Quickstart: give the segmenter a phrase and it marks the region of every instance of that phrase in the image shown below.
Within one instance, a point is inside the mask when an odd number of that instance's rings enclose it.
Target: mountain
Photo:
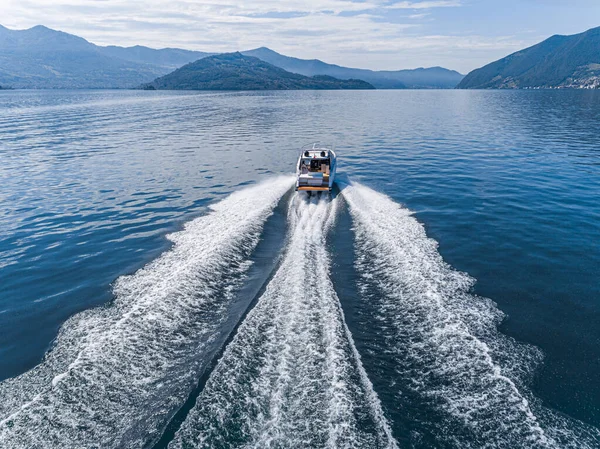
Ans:
[[[103,52],[102,48],[90,43],[82,38],[66,33],[49,29],[43,26],[38,26],[25,30],[11,30],[0,26],[0,85],[18,88],[116,88],[133,87],[167,73],[172,69],[109,56]]]
[[[342,79],[361,79],[370,83],[379,89],[394,88],[398,89],[407,88],[421,89],[426,88],[453,88],[462,80],[463,75],[455,71],[439,67],[392,71],[377,71],[344,67],[323,62],[319,60],[306,60],[282,55],[265,47],[242,52],[245,56],[252,56],[288,71],[308,76],[321,75],[326,75]]]
[[[158,78],[153,82],[142,86],[146,89],[216,90],[280,90],[303,89],[374,89],[372,85],[360,80],[341,80],[324,75],[309,77],[287,71],[254,57],[247,56],[237,53],[221,54],[207,57],[186,65],[165,76]]]
[[[569,36],[555,35],[538,44],[515,53],[471,72],[465,77],[457,87],[463,89],[549,88],[562,87],[600,87],[600,26],[579,34]]]
[[[26,30],[10,30],[0,25],[0,86],[17,88],[131,88],[151,81],[189,63],[216,54],[175,48],[155,49],[141,46],[127,47],[110,46],[104,47],[93,44],[80,37],[51,29],[40,25]],[[438,67],[423,69],[391,71],[377,71],[350,68],[329,64],[319,60],[305,60],[282,55],[267,48],[263,47],[243,52],[247,56],[253,56],[289,72],[307,76],[324,75],[341,79],[362,79],[379,88],[452,88],[462,79],[462,75],[457,72]]]
[[[110,57],[118,58],[131,62],[150,65],[167,68],[171,71],[186,64],[208,56],[214,55],[216,53],[211,53],[174,48],[154,49],[137,45],[139,46],[127,47],[112,46],[102,47],[97,47],[100,53]]]

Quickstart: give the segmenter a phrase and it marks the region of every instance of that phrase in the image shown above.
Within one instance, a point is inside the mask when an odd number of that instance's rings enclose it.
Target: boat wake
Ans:
[[[0,384],[0,448],[21,448],[142,447],[157,438],[171,416],[181,405],[194,387],[210,359],[214,342],[220,334],[236,289],[240,286],[249,267],[248,257],[258,243],[264,223],[294,181],[290,176],[254,186],[235,193],[213,206],[210,213],[187,224],[184,230],[169,236],[174,243],[173,248],[133,275],[119,278],[115,286],[115,299],[113,304],[76,315],[63,326],[52,350],[41,364],[29,372]]]
[[[30,371],[0,384],[0,448],[140,448],[169,442],[169,448],[290,447],[423,448],[428,447],[471,448],[589,448],[600,447],[600,431],[543,407],[528,388],[532,372],[542,359],[541,351],[508,338],[496,330],[503,316],[492,301],[472,295],[472,278],[449,267],[412,213],[382,194],[359,184],[345,185],[339,196],[294,194],[288,202],[281,199],[292,188],[293,178],[280,178],[236,192],[215,205],[209,214],[189,222],[183,231],[170,235],[174,247],[135,274],[117,279],[113,304],[76,315],[65,323],[45,361]],[[335,217],[346,205],[353,222],[357,303],[358,319],[346,322],[343,310],[350,305],[335,292],[327,239],[329,231],[340,226]],[[269,234],[269,216],[287,206],[287,238],[278,266],[242,322],[238,295],[252,276],[251,261],[264,234]],[[183,422],[172,419],[179,409]],[[223,346],[237,324],[233,337]]]
[[[258,302],[241,325],[206,384],[194,408],[169,447],[181,448],[198,447],[360,447],[397,447],[378,399],[367,377],[344,320],[340,304],[329,277],[329,258],[324,237],[334,218],[338,200],[298,193],[292,200],[289,213],[290,234],[283,261]]]
[[[427,237],[423,227],[410,213],[385,195],[355,183],[346,187],[343,192],[353,218],[357,253],[355,263],[363,305],[376,320],[369,323],[369,332],[376,335],[373,344],[389,354],[393,371],[388,374],[386,390],[394,395],[401,414],[410,414],[414,420],[410,445],[419,447],[420,439],[430,441],[423,446],[450,447],[526,447],[530,448],[599,447],[600,435],[597,430],[553,413],[539,404],[526,388],[533,370],[543,357],[540,351],[533,347],[520,344],[498,332],[496,327],[504,317],[491,300],[472,295],[470,291],[474,281],[468,275],[455,271],[442,260],[435,241]]]

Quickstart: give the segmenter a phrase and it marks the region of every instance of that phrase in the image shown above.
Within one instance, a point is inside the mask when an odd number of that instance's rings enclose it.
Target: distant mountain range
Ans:
[[[21,88],[92,88],[131,87],[150,80],[168,72],[172,67],[165,68],[155,64],[141,63],[104,54],[103,49],[79,37],[40,26],[25,30],[13,31],[0,26],[0,85]]]
[[[137,45],[139,46],[127,47],[112,46],[102,47],[97,47],[102,54],[110,57],[117,58],[136,63],[150,65],[173,70],[186,64],[208,56],[214,55],[214,53],[186,50],[175,48],[153,49]]]
[[[93,44],[80,37],[40,26],[25,30],[10,30],[0,25],[0,85],[15,88],[132,88],[151,81],[189,63],[216,54],[171,48],[157,50],[142,46],[126,47],[110,46],[104,47]],[[317,60],[306,60],[284,56],[265,47],[242,52],[245,56],[253,56],[287,71],[307,76],[325,75],[342,79],[361,79],[379,88],[452,88],[462,79],[462,75],[457,72],[438,67],[423,69],[392,71],[375,71],[342,67]]]
[[[456,88],[467,89],[488,89],[543,88],[563,88],[567,87],[584,88],[600,88],[600,26],[579,34],[569,36],[555,35],[538,44],[510,55],[504,58],[469,73],[459,84]]]
[[[369,82],[379,89],[391,88],[395,89],[412,88],[418,89],[437,88],[453,88],[461,81],[464,76],[458,72],[439,67],[392,71],[375,71],[363,69],[349,68],[331,64],[318,60],[306,60],[285,56],[267,48],[262,47],[257,49],[241,52],[245,55],[253,56],[288,71],[308,76],[321,75],[326,75],[342,79],[359,79]]]
[[[318,75],[310,77],[287,71],[254,57],[244,55],[238,52],[234,53],[213,55],[185,65],[171,73],[143,86],[146,89],[174,89],[197,90],[279,90],[302,89],[374,89],[373,85],[361,80],[342,80],[323,75]]]

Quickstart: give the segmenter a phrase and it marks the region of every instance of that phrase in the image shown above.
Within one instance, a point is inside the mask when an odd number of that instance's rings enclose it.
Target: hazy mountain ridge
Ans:
[[[495,88],[504,89],[527,88],[564,88],[568,87],[583,88],[600,88],[600,26],[579,34],[569,36],[555,35],[533,46],[512,54],[508,56],[469,73],[457,87],[465,89],[476,88],[485,89]]]
[[[396,89],[413,88],[453,88],[461,81],[464,76],[458,72],[439,67],[411,69],[394,71],[375,71],[366,69],[350,68],[326,63],[318,59],[306,60],[282,55],[265,47],[241,52],[245,55],[256,57],[291,72],[307,76],[324,75],[332,76],[341,79],[361,79],[368,82],[381,89],[392,88]]]
[[[216,54],[175,48],[154,49],[141,46],[126,47],[110,46],[104,47],[93,44],[80,37],[41,26],[37,26],[26,30],[10,30],[0,25],[0,86],[18,88],[131,88],[148,82],[190,62]],[[380,88],[453,88],[463,76],[456,72],[441,68],[389,71],[378,71],[348,68],[331,64],[318,60],[305,60],[282,55],[262,46],[261,48],[241,52],[248,56],[254,56],[285,70],[307,76],[326,75],[341,79],[362,79]]]
[[[280,90],[303,89],[374,89],[372,85],[361,80],[341,80],[323,75],[311,77],[289,72],[259,59],[236,52],[237,53],[221,54],[207,57],[186,65],[141,87],[148,89],[216,90]]]
[[[100,52],[104,55],[142,64],[148,64],[166,68],[173,70],[186,64],[208,56],[214,55],[216,53],[211,53],[174,48],[154,49],[148,47],[136,45],[132,47],[123,47],[115,46],[97,47]]]
[[[41,26],[37,26],[27,30],[10,30],[0,27],[0,84],[16,88],[117,88],[132,87],[166,73],[170,69],[148,64],[138,63],[106,55],[102,48],[90,43],[82,38]]]

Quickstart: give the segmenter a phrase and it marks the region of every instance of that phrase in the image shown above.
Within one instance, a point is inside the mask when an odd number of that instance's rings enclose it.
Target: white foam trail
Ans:
[[[255,306],[241,325],[208,380],[196,403],[169,448],[212,447],[333,447],[397,447],[378,400],[364,371],[345,322],[339,301],[329,277],[329,259],[325,244],[326,232],[334,217],[337,200],[310,198],[298,193],[291,202],[289,217],[291,231],[284,259]]]
[[[286,177],[259,184],[235,193],[213,206],[209,214],[189,222],[183,231],[170,235],[174,247],[133,275],[120,278],[115,285],[115,300],[113,304],[76,315],[62,327],[54,347],[42,363],[29,372],[0,384],[0,448],[58,447],[63,448],[98,447],[141,447],[156,438],[171,415],[186,399],[207,363],[205,355],[226,320],[234,289],[240,284],[249,265],[247,258],[258,243],[263,225],[292,183],[292,178]]]
[[[447,447],[566,447],[596,447],[600,440],[593,429],[585,441],[570,440],[576,434],[567,431],[569,438],[561,438],[565,423],[560,431],[542,423],[534,411],[541,408],[527,400],[532,397],[523,392],[522,373],[528,373],[542,355],[534,348],[526,347],[498,333],[496,326],[503,316],[492,301],[469,294],[473,282],[471,278],[454,270],[443,261],[437,250],[436,242],[428,238],[422,225],[406,210],[386,196],[362,185],[353,184],[343,189],[343,195],[348,202],[355,225],[357,256],[356,264],[364,299],[375,309],[374,317],[377,324],[371,331],[380,335],[394,360],[398,384],[403,383],[420,398],[419,406],[428,408],[439,420],[432,431]],[[405,400],[398,386],[397,401]],[[378,292],[367,297],[369,287]]]

